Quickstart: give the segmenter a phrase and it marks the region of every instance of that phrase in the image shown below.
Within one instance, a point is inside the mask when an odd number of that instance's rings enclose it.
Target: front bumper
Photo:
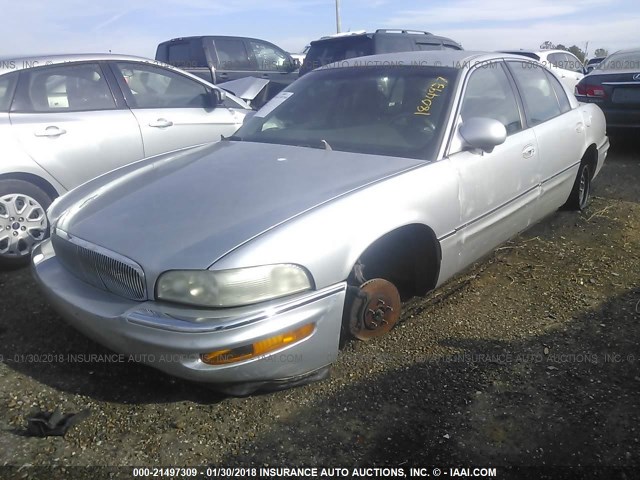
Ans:
[[[73,326],[102,345],[172,375],[194,381],[209,383],[215,388],[232,393],[245,394],[265,386],[284,386],[323,376],[328,367],[337,357],[346,289],[345,283],[256,306],[224,309],[198,309],[164,304],[152,301],[137,302],[114,295],[83,282],[65,270],[57,259],[49,239],[34,248],[32,255],[32,270],[35,278],[56,310]],[[199,354],[244,346],[303,326],[314,323],[315,329],[311,335],[278,351],[236,363],[214,366],[203,363]]]

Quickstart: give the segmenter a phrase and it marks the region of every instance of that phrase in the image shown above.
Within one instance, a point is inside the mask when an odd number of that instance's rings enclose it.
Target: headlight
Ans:
[[[310,276],[305,269],[297,265],[289,264],[278,264],[227,270],[211,271],[206,270],[170,271],[163,273],[158,279],[156,289],[156,299],[206,307],[229,307],[246,305],[277,298],[311,289],[312,283]]]

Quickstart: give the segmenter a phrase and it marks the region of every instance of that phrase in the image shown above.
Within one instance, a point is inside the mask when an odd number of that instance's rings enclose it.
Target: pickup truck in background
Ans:
[[[215,84],[219,84],[252,76],[269,82],[251,102],[253,108],[258,108],[297,78],[300,62],[292,58],[290,54],[273,44],[263,40],[245,37],[223,36],[195,36],[171,39],[158,45],[155,59],[186,71]]]

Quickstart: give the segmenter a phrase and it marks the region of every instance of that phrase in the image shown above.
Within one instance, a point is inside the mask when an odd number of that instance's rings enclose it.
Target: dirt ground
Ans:
[[[558,466],[581,466],[593,473],[596,467],[615,466],[626,470],[607,470],[602,478],[640,478],[640,161],[637,139],[613,139],[611,155],[595,184],[592,205],[582,214],[560,211],[500,249],[495,254],[429,296],[406,302],[400,324],[387,336],[368,343],[348,342],[328,380],[286,391],[243,398],[225,397],[134,363],[36,361],[34,355],[78,355],[110,353],[66,325],[49,306],[26,269],[0,274],[0,465],[12,465],[0,475],[39,478],[37,466],[278,466],[336,466],[551,467],[540,471],[553,477]],[[35,409],[51,411],[58,406],[64,413],[91,409],[91,416],[71,429],[65,437],[34,438],[26,435],[25,416]],[[67,469],[67,476],[73,477],[80,470]]]

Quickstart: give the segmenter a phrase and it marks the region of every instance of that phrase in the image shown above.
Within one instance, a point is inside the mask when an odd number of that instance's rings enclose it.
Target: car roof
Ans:
[[[569,50],[555,49],[544,49],[542,50],[536,50],[533,52],[538,54],[557,53],[571,53],[573,56],[572,52],[568,51]]]
[[[620,54],[631,53],[636,53],[640,52],[640,48],[631,48],[627,49],[624,49],[616,51],[610,54],[610,55],[617,54],[622,53]]]
[[[387,65],[392,66],[400,65],[405,66],[417,65],[420,66],[439,66],[460,69],[468,68],[480,63],[498,59],[509,58],[523,60],[522,55],[498,52],[468,51],[461,50],[432,50],[428,51],[415,51],[390,53],[359,57],[343,60],[318,68],[318,70],[346,67],[379,66]]]
[[[167,40],[160,43],[159,45],[163,45],[168,44],[173,42],[186,41],[197,39],[213,38],[224,39],[237,39],[254,40],[274,44],[270,41],[254,37],[231,35],[196,35],[194,36],[190,36],[178,37]]]
[[[506,49],[500,51],[504,52],[513,53],[519,53],[523,55],[529,55],[531,54],[540,55],[552,53],[568,53],[572,54],[573,53],[567,50],[557,49],[540,49],[536,50],[530,49]]]
[[[415,37],[425,37],[423,38],[437,39],[454,43],[454,44],[459,45],[459,43],[448,37],[439,35],[424,31],[418,30],[394,29],[377,29],[376,31],[370,32],[363,30],[344,32],[321,37],[321,38],[310,42],[311,45],[318,43],[330,42],[342,40],[348,38],[362,36],[372,37],[374,36],[387,35],[391,36],[400,34]]]
[[[532,53],[536,54],[557,53],[571,53],[566,50],[558,49],[536,49],[538,50],[532,49],[512,49],[510,50],[503,50],[506,51],[511,52]]]
[[[501,50],[497,52],[502,53],[504,53],[518,55],[523,56],[534,59],[535,60],[540,60],[540,55],[536,52],[529,50],[525,50],[519,49],[521,50]]]
[[[221,88],[201,78],[170,65],[157,60],[131,55],[104,53],[98,53],[94,54],[61,54],[22,56],[8,57],[0,57],[0,75],[31,68],[54,65],[58,65],[73,62],[96,61],[129,61],[149,63],[173,70],[206,84],[213,88]],[[244,101],[232,93],[227,91],[227,93],[235,102],[245,105]]]
[[[97,53],[93,54],[57,54],[45,55],[45,54],[26,56],[0,57],[0,75],[13,71],[23,70],[28,68],[72,62],[93,61],[102,61],[106,60],[117,61],[129,61],[148,62],[161,65],[166,67],[170,66],[155,60],[143,57],[128,55],[105,53]]]

